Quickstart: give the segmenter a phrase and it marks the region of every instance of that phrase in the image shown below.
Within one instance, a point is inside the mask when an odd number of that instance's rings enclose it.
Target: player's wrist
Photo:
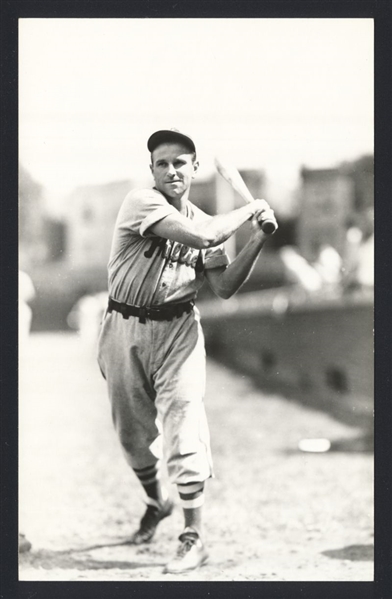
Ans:
[[[242,207],[248,215],[248,219],[250,220],[254,217],[257,212],[257,203],[255,202],[244,205],[243,207]]]
[[[258,219],[254,218],[253,218],[251,222],[252,226],[251,239],[262,247],[269,236],[265,233],[261,227],[261,223],[256,220]]]

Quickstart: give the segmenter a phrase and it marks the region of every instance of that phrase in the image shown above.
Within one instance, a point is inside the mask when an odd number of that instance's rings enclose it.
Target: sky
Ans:
[[[238,167],[263,169],[267,178],[267,199],[278,208],[287,204],[297,183],[300,166],[329,167],[373,151],[373,19],[75,19],[19,19],[19,154],[21,163],[37,181],[43,184],[53,208],[76,186],[128,179],[138,185],[151,180],[146,140],[156,129],[176,127],[194,137],[200,163],[199,178],[208,177],[213,171],[214,156],[224,156]]]

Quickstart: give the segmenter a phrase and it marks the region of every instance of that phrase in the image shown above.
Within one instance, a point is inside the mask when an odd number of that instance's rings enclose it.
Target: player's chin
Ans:
[[[165,186],[165,194],[170,197],[174,199],[179,197],[183,195],[185,191],[185,186],[181,184],[169,184]]]

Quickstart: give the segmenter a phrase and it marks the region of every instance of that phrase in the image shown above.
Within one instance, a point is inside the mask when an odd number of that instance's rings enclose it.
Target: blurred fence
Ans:
[[[298,398],[302,402],[327,411],[351,424],[372,427],[373,411],[373,300],[371,292],[343,296],[305,296],[303,291],[294,289],[290,290],[275,290],[246,294],[232,298],[228,303],[216,300],[199,304],[208,353],[220,361],[249,375],[263,388]]]

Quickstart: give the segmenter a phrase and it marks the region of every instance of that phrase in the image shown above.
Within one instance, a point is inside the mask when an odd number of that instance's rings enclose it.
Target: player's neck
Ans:
[[[175,207],[181,214],[185,215],[188,212],[186,207],[188,196],[189,194],[186,193],[180,198],[171,199],[170,202],[174,208]]]
[[[161,191],[162,195],[164,195],[167,201],[182,214],[186,215],[187,211],[187,207],[186,209],[189,193],[189,188],[182,196],[174,198],[168,196]]]

